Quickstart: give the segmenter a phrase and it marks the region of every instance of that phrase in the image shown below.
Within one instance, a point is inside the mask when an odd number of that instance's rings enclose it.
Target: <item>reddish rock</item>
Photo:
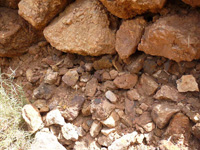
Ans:
[[[138,89],[134,89],[127,91],[127,97],[131,100],[140,100],[141,97],[137,90]]]
[[[115,78],[114,83],[118,88],[124,89],[128,89],[132,88],[136,85],[138,78],[138,76],[134,74],[133,75],[131,74],[126,73],[124,74],[119,76]]]
[[[175,105],[171,105],[167,103],[165,104],[158,104],[153,107],[151,114],[153,120],[159,128],[164,128],[167,124],[172,116],[179,111],[181,110],[178,107],[177,109]]]
[[[104,99],[97,98],[97,99],[92,100],[91,104],[91,108],[92,118],[95,119],[100,120],[104,120],[108,118],[115,107],[115,105],[111,104],[111,103]]]
[[[98,82],[96,78],[92,78],[86,85],[86,91],[85,92],[86,96],[93,97],[96,92],[98,84]]]
[[[200,22],[200,17],[199,13],[195,12],[191,12],[186,15],[184,14],[180,14],[170,15],[163,17],[159,19],[154,23],[153,24],[146,27],[145,32],[142,38],[141,42],[138,47],[139,50],[143,51],[148,54],[157,56],[161,56],[177,61],[175,62],[186,61],[191,61],[191,60],[200,58]],[[189,33],[188,31],[189,28]]]
[[[94,61],[93,66],[95,70],[98,70],[110,68],[112,67],[112,61],[110,57],[108,56],[103,56],[102,58],[96,61]]]
[[[0,0],[0,6],[7,7],[14,9],[17,9],[18,8],[18,4],[20,0]]]
[[[166,0],[150,0],[152,1],[146,0],[140,1],[122,0],[117,0],[113,1],[109,0],[100,0],[107,9],[113,14],[120,18],[128,19],[129,18],[133,18],[131,17],[138,15],[136,14],[141,14],[146,12],[148,11],[156,13],[154,12],[156,12],[164,6]]]
[[[142,75],[139,82],[136,87],[138,92],[142,95],[146,95],[148,96],[154,94],[158,87],[158,85],[152,77],[146,74],[142,74]]]
[[[193,7],[198,7],[196,6],[200,7],[200,1],[198,0],[181,0],[187,4],[191,5]]]
[[[18,15],[16,10],[0,7],[0,52],[0,57],[11,57],[16,56],[28,51],[28,47],[33,43],[37,41],[38,39],[37,31],[36,31],[31,27]]]
[[[176,81],[177,85],[177,88],[179,92],[187,92],[192,91],[190,92],[199,91],[198,84],[196,81],[196,80],[193,75],[183,75],[180,79]]]
[[[184,138],[184,141],[187,143],[191,135],[191,129],[190,122],[189,118],[184,115],[185,114],[179,113],[177,114],[176,114],[170,122],[170,123],[165,133],[163,134],[167,137],[170,137],[171,136],[173,140],[173,136],[176,140],[176,138],[181,138],[177,136],[183,134]]]
[[[184,98],[174,87],[167,85],[163,85],[159,91],[157,91],[157,92],[154,96],[155,99],[162,100],[171,100],[177,102],[175,101],[179,101],[183,99]]]
[[[119,29],[116,34],[116,43],[115,47],[121,59],[127,59],[131,54],[135,53],[137,46],[141,39],[142,33],[143,35],[144,28],[146,24],[146,21],[141,17],[131,20],[127,20],[123,21]]]
[[[200,123],[198,123],[192,127],[192,132],[199,140],[200,138]]]
[[[44,35],[48,42],[55,48],[64,52],[77,53],[83,55],[89,55],[96,56],[104,54],[111,54],[115,53],[115,30],[112,30],[109,28],[110,24],[109,18],[103,5],[97,0],[77,0],[70,5],[48,26],[44,30]]]

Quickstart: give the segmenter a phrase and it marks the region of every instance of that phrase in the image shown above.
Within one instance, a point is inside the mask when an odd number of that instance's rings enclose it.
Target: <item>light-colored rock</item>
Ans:
[[[88,83],[87,81],[86,88],[86,92],[85,90],[86,96],[93,97],[95,94],[97,89],[98,83],[97,79],[96,78],[92,78]]]
[[[153,106],[151,114],[153,120],[159,128],[164,128],[168,123],[171,117],[176,113],[180,111],[181,110],[174,105],[168,104],[169,103],[164,103],[162,104],[158,104],[154,106]]]
[[[127,92],[127,97],[131,100],[140,100],[141,97],[137,90],[138,89],[132,89],[128,91]]]
[[[62,11],[65,6],[71,1],[69,0],[51,0],[47,1],[39,0],[21,0],[18,6],[19,6],[19,10],[18,12],[20,16],[21,16],[27,21],[34,27],[38,29],[40,29],[46,26],[58,13]]]
[[[81,113],[82,111],[83,116],[90,116],[91,115],[90,108],[91,110],[91,105],[90,101],[85,101],[82,108]]]
[[[147,54],[158,56],[162,56],[168,58],[177,62],[184,61],[190,61],[194,59],[199,59],[200,57],[200,49],[199,51],[200,39],[199,35],[200,33],[200,26],[199,22],[200,20],[200,16],[198,12],[192,12],[187,14],[178,14],[168,15],[159,19],[154,23],[145,28],[145,32],[142,38],[141,42],[138,47],[139,50],[143,51]],[[190,32],[188,32],[188,29],[190,29]]]
[[[159,148],[165,150],[180,150],[180,147],[179,149],[178,145],[173,144],[171,141],[167,140],[162,140],[161,142],[160,140]]]
[[[107,136],[111,133],[115,132],[117,130],[114,128],[103,128],[101,131],[102,134],[106,136]]]
[[[139,82],[136,87],[138,92],[142,95],[146,95],[148,96],[154,94],[158,87],[158,85],[152,77],[146,74],[142,74],[141,78],[140,78]]]
[[[64,100],[64,104],[63,104],[66,108],[59,107],[59,109],[61,113],[64,118],[70,121],[74,120],[78,115],[80,111],[85,100],[86,99],[82,96],[80,96],[76,95],[75,97],[70,100]]]
[[[11,57],[16,56],[28,51],[28,47],[33,43],[38,41],[39,39],[38,31],[35,30],[30,26],[18,15],[17,10],[10,9],[2,7],[0,9],[0,34],[0,57]]]
[[[62,80],[66,85],[70,86],[74,86],[78,80],[79,78],[79,76],[77,70],[73,69],[69,69],[71,70],[68,70],[62,78]]]
[[[157,92],[154,96],[155,99],[162,100],[169,100],[177,102],[178,101],[182,100],[184,98],[174,87],[167,85],[163,85],[160,90],[157,91]]]
[[[109,117],[105,120],[101,121],[102,124],[110,128],[112,128],[116,126],[119,120],[119,116],[118,115],[114,110]]]
[[[141,37],[143,33],[146,23],[146,22],[142,17],[138,17],[138,18],[130,20],[124,20],[121,25],[119,29],[116,34],[116,42],[115,46],[116,50],[118,53],[120,58],[122,59],[126,59],[136,51],[137,46],[141,39]]]
[[[100,0],[103,4],[112,14],[117,16],[117,17],[125,19],[131,18],[137,15],[137,14],[141,14],[147,12],[152,12],[154,13],[161,9],[164,5],[166,1],[167,0],[150,0],[152,1],[146,0],[141,1],[133,0],[135,1],[129,0],[117,0],[113,1],[109,0]]]
[[[136,84],[138,80],[138,76],[135,74],[132,75],[132,74],[125,73],[125,74],[119,76],[115,78],[114,83],[118,88],[124,89],[128,89],[133,88]]]
[[[86,0],[78,0],[73,3],[66,8],[63,13],[62,13],[48,26],[44,30],[44,35],[48,42],[55,48],[64,52],[77,53],[83,55],[89,55],[96,56],[104,54],[111,54],[115,53],[114,45],[115,43],[115,30],[112,30],[109,28],[110,24],[109,18],[104,7],[102,5],[98,0],[92,0],[94,1]]]
[[[51,111],[47,113],[46,118],[46,126],[54,125],[54,124],[63,126],[65,123],[65,121],[60,112],[58,109],[54,109],[56,110],[51,110]]]
[[[141,109],[145,111],[148,109],[148,105],[144,103],[143,102],[140,106]]]
[[[61,129],[62,134],[65,139],[68,140],[73,141],[77,141],[79,137],[78,133],[76,129],[77,129],[77,127],[70,123],[66,123]]]
[[[99,121],[107,119],[110,115],[114,109],[115,107],[115,105],[111,104],[111,103],[104,99],[98,98],[97,98],[91,101],[91,108],[92,118],[95,119],[99,120]]]
[[[56,137],[56,136],[53,135],[53,134],[46,132],[37,132],[35,136],[35,139],[31,146],[30,150],[56,150],[54,149],[59,150],[66,150],[66,148],[59,143]]]
[[[142,144],[145,137],[144,134],[139,134],[137,135],[136,136],[136,140],[138,144]]]
[[[58,78],[58,72],[53,72],[53,70],[49,69],[48,68],[46,75],[44,79],[44,83],[51,84],[57,83],[56,82]]]
[[[190,92],[199,91],[198,84],[196,81],[197,80],[193,77],[195,76],[189,75],[183,75],[180,79],[176,81],[177,85],[177,88],[179,92],[187,92],[192,91]]]
[[[198,0],[182,0],[183,2],[192,6],[193,7],[200,7],[200,1]]]
[[[117,101],[117,97],[113,92],[109,90],[109,91],[106,92],[105,95],[108,100],[113,103],[116,103]]]
[[[113,69],[114,70],[112,70],[109,72],[111,79],[115,79],[117,76],[118,75],[118,71],[117,71]]]
[[[131,144],[135,143],[136,141],[136,135],[139,133],[135,132],[131,132],[133,133],[129,133],[124,135],[120,138],[114,141],[108,148],[108,150],[127,150],[127,147]]]
[[[200,138],[200,123],[195,124],[192,128],[192,132],[196,138],[197,137],[199,140]]]
[[[94,120],[90,129],[90,134],[92,137],[96,137],[99,133],[102,128],[102,126],[101,122],[95,120],[95,122]]]
[[[41,115],[40,114],[36,107],[34,107],[34,106],[30,104],[26,104],[22,109],[22,116],[28,126],[29,130],[30,131],[34,133],[35,132],[40,129],[44,126]]]

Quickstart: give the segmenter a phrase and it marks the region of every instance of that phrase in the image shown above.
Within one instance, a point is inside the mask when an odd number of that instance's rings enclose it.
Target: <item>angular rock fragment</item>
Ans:
[[[62,135],[66,140],[75,141],[77,141],[79,136],[77,130],[76,131],[76,126],[74,126],[74,125],[70,123],[66,123],[61,129]]]
[[[110,23],[106,11],[102,5],[98,0],[77,0],[66,8],[64,12],[60,14],[60,16],[55,19],[51,24],[44,29],[44,35],[48,42],[55,48],[64,52],[77,53],[83,55],[89,55],[96,56],[104,54],[111,54],[115,53],[114,45],[115,43],[115,30],[111,30],[109,27]]]
[[[134,89],[127,91],[127,97],[131,100],[140,100],[141,97],[137,90],[138,89]]]
[[[106,92],[105,95],[108,100],[113,103],[116,103],[117,101],[117,97],[113,92],[109,90],[109,91]]]
[[[100,120],[104,120],[108,118],[115,107],[115,105],[111,104],[111,103],[104,99],[97,98],[93,100],[92,100],[91,104],[91,108],[92,118],[95,119]]]
[[[196,81],[197,80],[193,77],[195,76],[189,75],[183,75],[180,79],[176,81],[177,85],[177,88],[179,92],[187,92],[192,91],[190,92],[199,91],[198,84]]]
[[[48,68],[46,75],[44,79],[44,83],[51,84],[53,84],[57,81],[58,77],[58,72],[53,72],[53,70],[49,69]]]
[[[38,29],[42,29],[44,27],[60,12],[64,9],[64,7],[72,0],[51,0],[47,1],[39,0],[21,0],[18,6],[19,6],[19,10],[18,12],[20,16],[21,16],[27,21],[34,27]]]
[[[126,73],[124,74],[119,76],[115,78],[114,83],[118,88],[124,89],[128,89],[133,88],[136,84],[138,80],[138,76],[134,74],[133,75],[131,74]]]
[[[138,47],[139,50],[143,51],[148,54],[157,56],[161,56],[177,61],[175,62],[186,61],[191,61],[191,60],[200,58],[200,35],[199,37],[200,31],[200,16],[198,12],[191,12],[186,15],[184,14],[178,14],[170,15],[163,17],[159,19],[154,23],[153,24],[146,27],[145,32],[142,38],[141,42]]]
[[[146,0],[141,1],[133,0],[117,0],[113,1],[109,0],[100,0],[107,9],[113,14],[120,18],[126,19],[131,18],[137,15],[137,14],[141,14],[146,12],[149,11],[154,13],[156,12],[164,6],[166,0],[150,0],[152,1]]]
[[[39,40],[38,36],[39,38],[38,32],[36,31],[31,27],[18,15],[16,10],[0,7],[0,52],[0,57],[11,57],[16,56],[28,51],[28,47],[33,43]]]
[[[70,69],[70,70],[66,72],[64,76],[62,78],[63,82],[68,86],[74,86],[78,80],[79,78],[78,72],[74,69]]]
[[[121,59],[126,59],[136,51],[137,46],[141,39],[142,33],[143,35],[144,28],[146,24],[146,21],[141,17],[137,18],[136,19],[123,21],[119,29],[116,34],[116,42],[115,46],[116,50],[118,53]]]
[[[56,150],[54,149],[59,150],[66,150],[66,148],[59,143],[56,136],[55,137],[52,133],[44,132],[37,132],[35,136],[35,139],[31,146],[30,150]]]
[[[85,92],[86,96],[93,97],[96,92],[98,84],[98,80],[96,78],[92,78],[88,83],[87,81],[86,87],[86,91]]]
[[[110,128],[112,128],[116,126],[119,120],[119,116],[118,115],[114,110],[109,117],[105,120],[101,121],[102,124]]]
[[[155,105],[152,109],[151,115],[153,120],[160,129],[161,127],[161,129],[165,127],[169,121],[172,116],[179,111],[181,110],[178,107],[177,109],[175,105],[171,105],[167,103],[162,103],[164,104],[159,104]]]
[[[34,105],[28,104],[24,106],[22,110],[22,115],[25,121],[28,126],[29,130],[34,133],[35,132],[40,129],[44,126],[43,123],[42,118],[38,110],[36,110],[38,109],[32,106]]]
[[[200,7],[200,1],[198,0],[182,0],[183,2],[192,6],[193,7]]]
[[[47,113],[46,118],[46,126],[55,125],[53,124],[61,125],[61,126],[65,124],[65,121],[60,112],[58,109],[54,109],[56,110],[53,110]]]
[[[184,98],[174,87],[167,85],[163,85],[160,90],[157,91],[157,92],[154,96],[155,99],[162,100],[169,100],[177,102],[178,101],[182,100]]]
[[[91,128],[90,129],[90,134],[92,137],[96,137],[99,133],[102,128],[102,124],[98,121],[94,121],[92,124]]]
[[[192,127],[192,132],[199,140],[200,138],[200,123],[198,123]]]
[[[76,95],[72,100],[64,100],[64,104],[65,108],[61,108],[61,107],[59,108],[63,117],[66,119],[71,121],[75,119],[78,115],[80,111],[85,100],[86,99],[82,96],[80,96]]]
[[[54,86],[42,83],[41,83],[38,88],[36,88],[33,92],[33,98],[38,99],[46,99],[46,100],[51,98],[53,94],[53,90],[55,87]]]

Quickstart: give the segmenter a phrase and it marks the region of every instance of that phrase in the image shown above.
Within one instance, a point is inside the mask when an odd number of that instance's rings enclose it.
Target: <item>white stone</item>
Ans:
[[[78,133],[76,129],[76,125],[75,127],[74,125],[70,123],[66,123],[61,129],[61,130],[63,137],[67,140],[77,141],[79,137]]]
[[[117,98],[115,94],[111,91],[110,90],[106,92],[105,95],[108,100],[113,103],[116,103],[117,102]]]
[[[93,121],[93,122],[90,129],[90,134],[92,137],[96,137],[99,133],[102,127],[102,124],[98,121],[94,120],[96,121]]]
[[[116,129],[114,128],[103,128],[101,131],[101,133],[105,135],[106,136],[107,136],[111,133],[116,131]]]
[[[54,109],[56,110],[53,110],[47,113],[46,118],[46,126],[49,126],[54,124],[61,125],[61,126],[65,124],[65,121],[60,112],[58,109]]]
[[[102,123],[102,124],[110,128],[112,128],[116,126],[118,121],[119,121],[119,117],[117,113],[116,113],[114,110],[111,114],[106,120],[100,122]]]

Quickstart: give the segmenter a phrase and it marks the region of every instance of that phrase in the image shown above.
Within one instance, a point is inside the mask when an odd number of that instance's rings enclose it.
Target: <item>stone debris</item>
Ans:
[[[112,128],[116,126],[119,120],[119,116],[118,115],[114,110],[109,117],[105,120],[101,121],[101,123],[107,127]]]
[[[109,91],[106,92],[105,95],[108,100],[112,103],[116,103],[117,101],[117,97],[113,92],[109,90]]]
[[[33,92],[33,98],[36,99],[43,99],[47,100],[51,98],[53,94],[53,92],[54,86],[43,83],[39,85],[40,86],[36,88]]]
[[[63,126],[65,123],[65,121],[60,112],[58,109],[54,109],[56,110],[51,110],[51,111],[47,113],[46,118],[46,126],[54,125],[55,124]]]
[[[86,96],[93,97],[95,95],[97,88],[98,84],[98,80],[96,78],[92,78],[88,83],[87,81],[86,88],[86,92],[85,90]]]
[[[79,137],[78,132],[76,126],[74,126],[74,125],[70,123],[66,123],[61,129],[62,135],[66,140],[75,141],[77,141]]]
[[[70,70],[66,72],[64,76],[63,75],[62,80],[66,85],[70,86],[74,86],[78,80],[79,78],[78,72],[76,70],[72,69],[70,69]]]
[[[23,107],[22,112],[22,116],[28,126],[29,132],[30,130],[33,134],[34,133],[40,129],[44,126],[41,115],[40,114],[38,110],[34,106],[30,104],[27,104]]]
[[[192,91],[190,92],[199,91],[198,84],[196,81],[197,80],[193,77],[195,76],[189,75],[183,75],[180,79],[176,81],[177,85],[177,88],[179,92],[187,92]]]
[[[96,137],[99,133],[102,128],[102,126],[101,122],[95,120],[92,124],[92,125],[90,129],[90,134],[92,137]]]
[[[48,69],[46,75],[44,79],[44,83],[51,84],[57,83],[56,82],[58,78],[58,72],[54,72],[50,69]]]
[[[199,139],[200,139],[200,123],[195,124],[192,128],[192,132],[194,135],[195,136]]]

